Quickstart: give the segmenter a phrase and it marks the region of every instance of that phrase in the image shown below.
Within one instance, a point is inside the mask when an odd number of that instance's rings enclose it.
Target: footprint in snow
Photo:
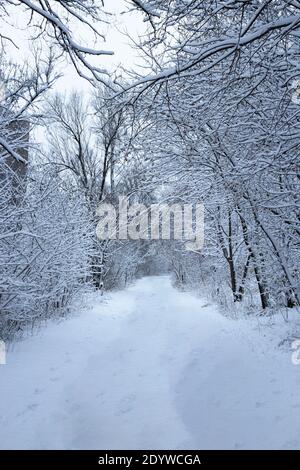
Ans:
[[[244,447],[244,444],[242,443],[236,443],[234,446],[235,449],[240,449]]]
[[[281,416],[277,415],[276,417],[275,415],[275,420],[278,422],[283,420],[283,416]]]
[[[136,399],[136,395],[132,394],[132,395],[125,396],[121,401],[119,406],[119,410],[120,414],[126,413],[130,412],[133,408],[134,403]]]
[[[258,408],[260,408],[264,406],[265,404],[265,402],[259,402],[259,401],[255,403],[255,407]]]
[[[39,405],[40,404],[34,403],[27,406],[28,411],[29,410],[32,411],[36,409]]]
[[[58,376],[56,377],[52,377],[49,379],[53,382],[56,382],[62,379],[63,378]]]

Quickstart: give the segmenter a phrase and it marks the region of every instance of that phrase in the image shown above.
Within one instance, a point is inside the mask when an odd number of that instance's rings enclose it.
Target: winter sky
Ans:
[[[127,32],[135,39],[144,32],[145,26],[142,15],[135,12],[128,12],[129,3],[125,0],[109,0],[109,2],[105,2],[105,11],[112,13],[108,25],[100,24],[99,29],[104,35],[106,39],[105,43],[99,43],[102,49],[110,50],[114,52],[114,56],[102,56],[97,59],[97,63],[100,67],[112,72],[118,68],[121,69],[122,67],[132,69],[137,65],[138,61],[137,53],[129,46],[130,40],[125,34]],[[20,13],[16,14],[18,8],[13,7],[12,15],[9,20],[5,28],[5,32],[15,43],[17,48],[11,44],[9,46],[9,56],[15,61],[22,62],[25,58],[30,56],[30,45],[27,39],[29,34],[27,24],[28,18],[26,18],[21,8]],[[80,90],[87,91],[92,87],[87,81],[79,77],[73,67],[65,61],[61,66],[63,77],[56,82],[55,87],[56,91],[73,90]],[[73,36],[77,41],[93,48],[93,36],[87,40],[87,33],[86,29],[79,29],[77,24],[73,30]],[[38,47],[38,40],[34,45]]]

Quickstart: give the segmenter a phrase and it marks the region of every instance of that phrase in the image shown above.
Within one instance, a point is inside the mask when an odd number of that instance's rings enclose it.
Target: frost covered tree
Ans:
[[[142,2],[147,16],[152,16],[148,36],[141,41],[140,50],[148,65],[148,72],[124,86],[126,100],[132,103],[140,120],[147,122],[141,143],[149,161],[147,172],[149,181],[157,185],[168,184],[173,195],[188,203],[200,200],[206,205],[206,245],[204,252],[212,264],[212,271],[220,272],[219,278],[214,280],[221,285],[224,275],[234,301],[239,303],[247,292],[256,292],[263,309],[280,304],[291,306],[299,303],[299,273],[297,267],[299,252],[299,132],[299,107],[293,98],[292,81],[299,76],[299,36],[300,6],[298,2],[269,1],[229,2],[160,2]]]
[[[37,105],[55,78],[53,70],[53,58],[36,60],[36,68],[8,64],[2,59],[1,75],[2,87],[0,118],[0,259],[0,338],[10,338],[17,332],[21,332],[31,325],[36,324],[54,314],[56,310],[63,311],[75,295],[90,278],[88,258],[92,253],[90,219],[81,198],[76,198],[75,193],[68,192],[51,168],[44,174],[36,164],[30,163],[29,152],[32,156],[37,150],[32,137],[32,130],[35,124],[40,121],[41,112]]]

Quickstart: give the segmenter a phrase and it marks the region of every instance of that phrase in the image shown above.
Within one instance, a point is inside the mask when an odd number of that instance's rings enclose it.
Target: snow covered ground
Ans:
[[[291,350],[286,346],[278,347],[278,341],[288,333],[289,325],[269,319],[263,326],[256,320],[232,320],[224,317],[204,299],[174,289],[168,276],[143,278],[126,290],[108,295],[104,298],[93,296],[92,306],[62,322],[49,324],[39,334],[17,343],[8,355],[6,365],[0,365],[0,447],[4,449],[185,449],[300,448],[300,367],[291,363]]]

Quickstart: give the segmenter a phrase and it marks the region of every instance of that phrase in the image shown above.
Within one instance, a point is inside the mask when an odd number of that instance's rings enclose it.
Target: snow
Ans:
[[[37,334],[17,343],[7,355],[7,365],[0,365],[0,449],[7,449],[238,449],[279,449],[300,448],[300,367],[292,364],[289,347],[278,347],[279,341],[290,327],[282,318],[265,320],[263,324],[254,319],[234,320],[223,316],[204,298],[174,289],[168,276],[142,278],[125,290],[112,293],[103,297],[93,294],[87,306],[62,322],[51,322]]]
[[[48,22],[56,26],[59,30],[59,31],[65,35],[71,48],[72,49],[86,54],[97,55],[112,55],[115,53],[112,51],[100,50],[96,50],[86,47],[82,46],[78,44],[71,38],[71,34],[69,28],[59,19],[58,15],[54,13],[50,13],[46,8],[41,8],[32,1],[28,0],[22,0],[22,3],[27,6],[34,12],[45,18]],[[75,10],[76,9],[68,8],[67,9],[72,16],[76,18],[83,23],[88,24],[94,32],[94,29],[88,22],[84,20],[83,16],[79,15]],[[80,4],[77,8],[80,9]]]

